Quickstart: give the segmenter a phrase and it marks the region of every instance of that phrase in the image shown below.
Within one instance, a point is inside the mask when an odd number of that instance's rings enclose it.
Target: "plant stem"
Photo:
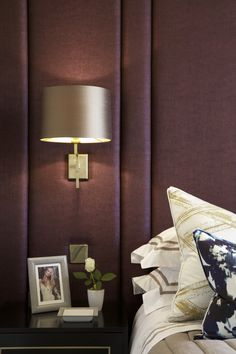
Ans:
[[[92,272],[90,273],[91,275],[91,279],[93,283],[93,287],[95,291],[96,289],[96,283]]]

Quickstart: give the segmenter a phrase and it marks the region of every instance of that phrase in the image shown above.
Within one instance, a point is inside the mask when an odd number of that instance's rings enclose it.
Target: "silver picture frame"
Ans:
[[[63,256],[42,257],[28,258],[28,268],[29,284],[30,296],[31,310],[32,314],[42,312],[56,311],[61,307],[71,307],[71,302],[69,280],[67,258],[64,254]]]

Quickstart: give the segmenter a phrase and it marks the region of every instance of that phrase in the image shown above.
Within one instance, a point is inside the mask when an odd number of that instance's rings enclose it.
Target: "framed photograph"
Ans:
[[[28,265],[29,285],[30,291],[31,309],[32,313],[46,312],[51,311],[55,311],[62,307],[71,307],[70,292],[68,270],[67,262],[67,258],[64,254],[63,256],[44,257],[32,258],[28,258]]]

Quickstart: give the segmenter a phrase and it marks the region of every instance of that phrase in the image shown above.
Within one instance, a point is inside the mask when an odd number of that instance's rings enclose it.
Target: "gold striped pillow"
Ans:
[[[201,265],[193,236],[193,232],[199,228],[208,232],[212,233],[232,242],[236,242],[236,214],[202,200],[183,191],[174,187],[170,187],[167,191],[172,217],[178,237],[181,255],[181,266],[178,281],[178,289],[172,303],[172,314],[170,318],[171,321],[182,321],[203,318],[207,307],[213,294],[213,292],[209,286]]]

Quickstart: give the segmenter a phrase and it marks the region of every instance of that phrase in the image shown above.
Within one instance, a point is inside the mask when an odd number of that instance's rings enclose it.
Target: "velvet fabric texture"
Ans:
[[[236,99],[235,95],[236,67],[236,1],[202,0],[196,2],[164,0],[157,1],[145,0],[75,0],[2,0],[0,4],[1,93],[0,98],[0,182],[0,224],[1,236],[0,259],[0,277],[5,279],[5,269],[9,268],[5,285],[0,294],[0,307],[9,302],[27,302],[27,280],[26,257],[69,255],[68,248],[71,243],[88,243],[89,255],[94,257],[103,271],[111,270],[118,275],[117,280],[107,285],[108,298],[113,302],[123,300],[131,314],[139,304],[132,294],[132,276],[137,275],[138,266],[130,264],[130,252],[172,224],[165,192],[169,185],[174,185],[230,210],[235,211],[236,139]],[[63,84],[86,84],[102,86],[112,90],[113,139],[111,143],[79,146],[80,153],[89,153],[89,182],[81,182],[81,187],[77,192],[74,183],[67,180],[67,154],[74,149],[68,145],[40,143],[41,95],[43,87]],[[72,301],[85,302],[86,296],[85,289],[79,287],[75,279],[70,277]],[[79,265],[69,264],[69,273],[79,269]]]

